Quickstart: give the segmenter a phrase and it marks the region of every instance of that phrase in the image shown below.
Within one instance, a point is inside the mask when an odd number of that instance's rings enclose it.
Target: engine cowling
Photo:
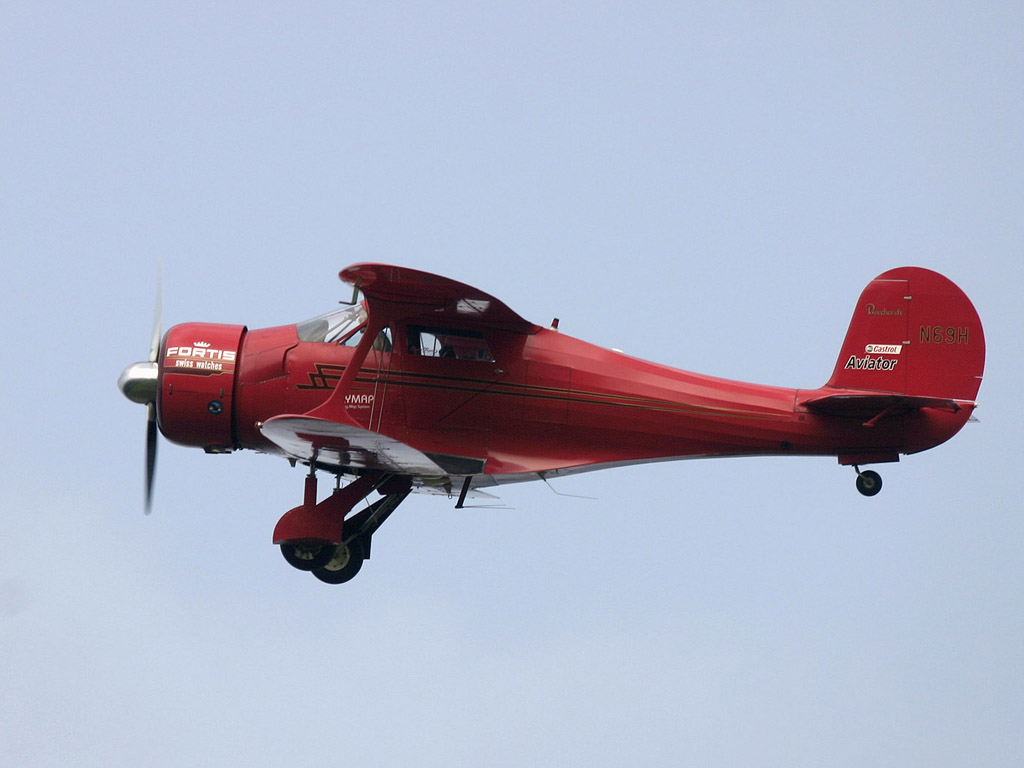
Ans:
[[[158,420],[161,431],[167,439],[182,445],[202,447],[208,452],[223,452],[232,450],[236,443],[233,421],[233,408],[239,352],[246,326],[199,323],[185,323],[171,328],[164,337],[159,358],[160,377],[157,404]]]

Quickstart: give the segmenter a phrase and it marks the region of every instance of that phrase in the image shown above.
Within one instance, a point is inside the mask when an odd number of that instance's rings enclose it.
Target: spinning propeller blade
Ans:
[[[160,350],[162,318],[162,281],[158,274],[157,294],[154,326],[148,360],[144,362],[134,363],[126,367],[119,378],[118,385],[122,392],[129,400],[147,406],[146,457],[145,484],[145,513],[150,514],[155,473],[158,430],[156,402],[159,383],[158,359]]]
[[[155,403],[148,403],[148,410],[146,444],[145,506],[144,511],[147,516],[151,511],[152,493],[155,474],[158,430],[156,418],[156,408]]]

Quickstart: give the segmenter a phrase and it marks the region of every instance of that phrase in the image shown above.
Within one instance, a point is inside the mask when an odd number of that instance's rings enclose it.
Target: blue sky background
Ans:
[[[4,551],[0,559],[0,752],[11,765],[538,765],[1019,766],[1024,759],[1024,527],[1020,501],[1024,167],[1024,34],[1020,3],[213,3],[38,3],[0,3],[0,244],[5,276],[0,377]],[[505,510],[462,509],[430,496],[408,500],[375,539],[374,555],[354,582],[336,589],[289,569],[269,540],[277,518],[301,499],[302,470],[254,453],[216,457],[162,443],[153,515],[141,515],[145,410],[126,402],[114,385],[123,365],[147,355],[159,259],[164,261],[164,321],[242,322],[257,328],[308,318],[347,296],[336,273],[352,261],[385,261],[442,273],[497,295],[525,317],[585,339],[689,370],[770,384],[816,388],[828,378],[859,291],[879,272],[908,263],[942,271],[969,293],[986,325],[988,360],[978,419],[946,446],[880,469],[887,485],[874,500],[856,494],[852,472],[827,459],[749,459],[642,466],[557,481],[559,496],[540,483],[502,489]]]

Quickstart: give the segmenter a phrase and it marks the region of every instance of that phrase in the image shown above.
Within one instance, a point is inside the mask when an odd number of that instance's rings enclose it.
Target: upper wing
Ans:
[[[341,279],[358,287],[370,302],[384,302],[393,305],[408,305],[405,314],[415,313],[463,322],[474,321],[506,330],[534,334],[540,327],[524,319],[499,300],[480,290],[445,277],[408,268],[381,264],[363,263],[349,266],[340,272]]]

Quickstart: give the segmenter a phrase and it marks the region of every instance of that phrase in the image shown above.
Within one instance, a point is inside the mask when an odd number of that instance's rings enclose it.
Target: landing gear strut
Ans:
[[[316,578],[326,583],[337,584],[347,582],[358,573],[364,560],[370,558],[371,536],[412,490],[409,478],[396,477],[378,472],[364,474],[343,488],[338,484],[331,496],[317,504],[315,470],[312,466],[306,481],[304,503],[290,510],[279,520],[274,533],[274,543],[280,546],[282,555],[289,564],[300,570],[312,572]],[[346,515],[363,499],[376,489],[383,497],[364,510],[345,520]]]
[[[855,465],[854,469],[857,471],[856,484],[857,489],[862,495],[870,497],[878,494],[882,487],[882,480],[879,474],[871,470],[861,471]]]

